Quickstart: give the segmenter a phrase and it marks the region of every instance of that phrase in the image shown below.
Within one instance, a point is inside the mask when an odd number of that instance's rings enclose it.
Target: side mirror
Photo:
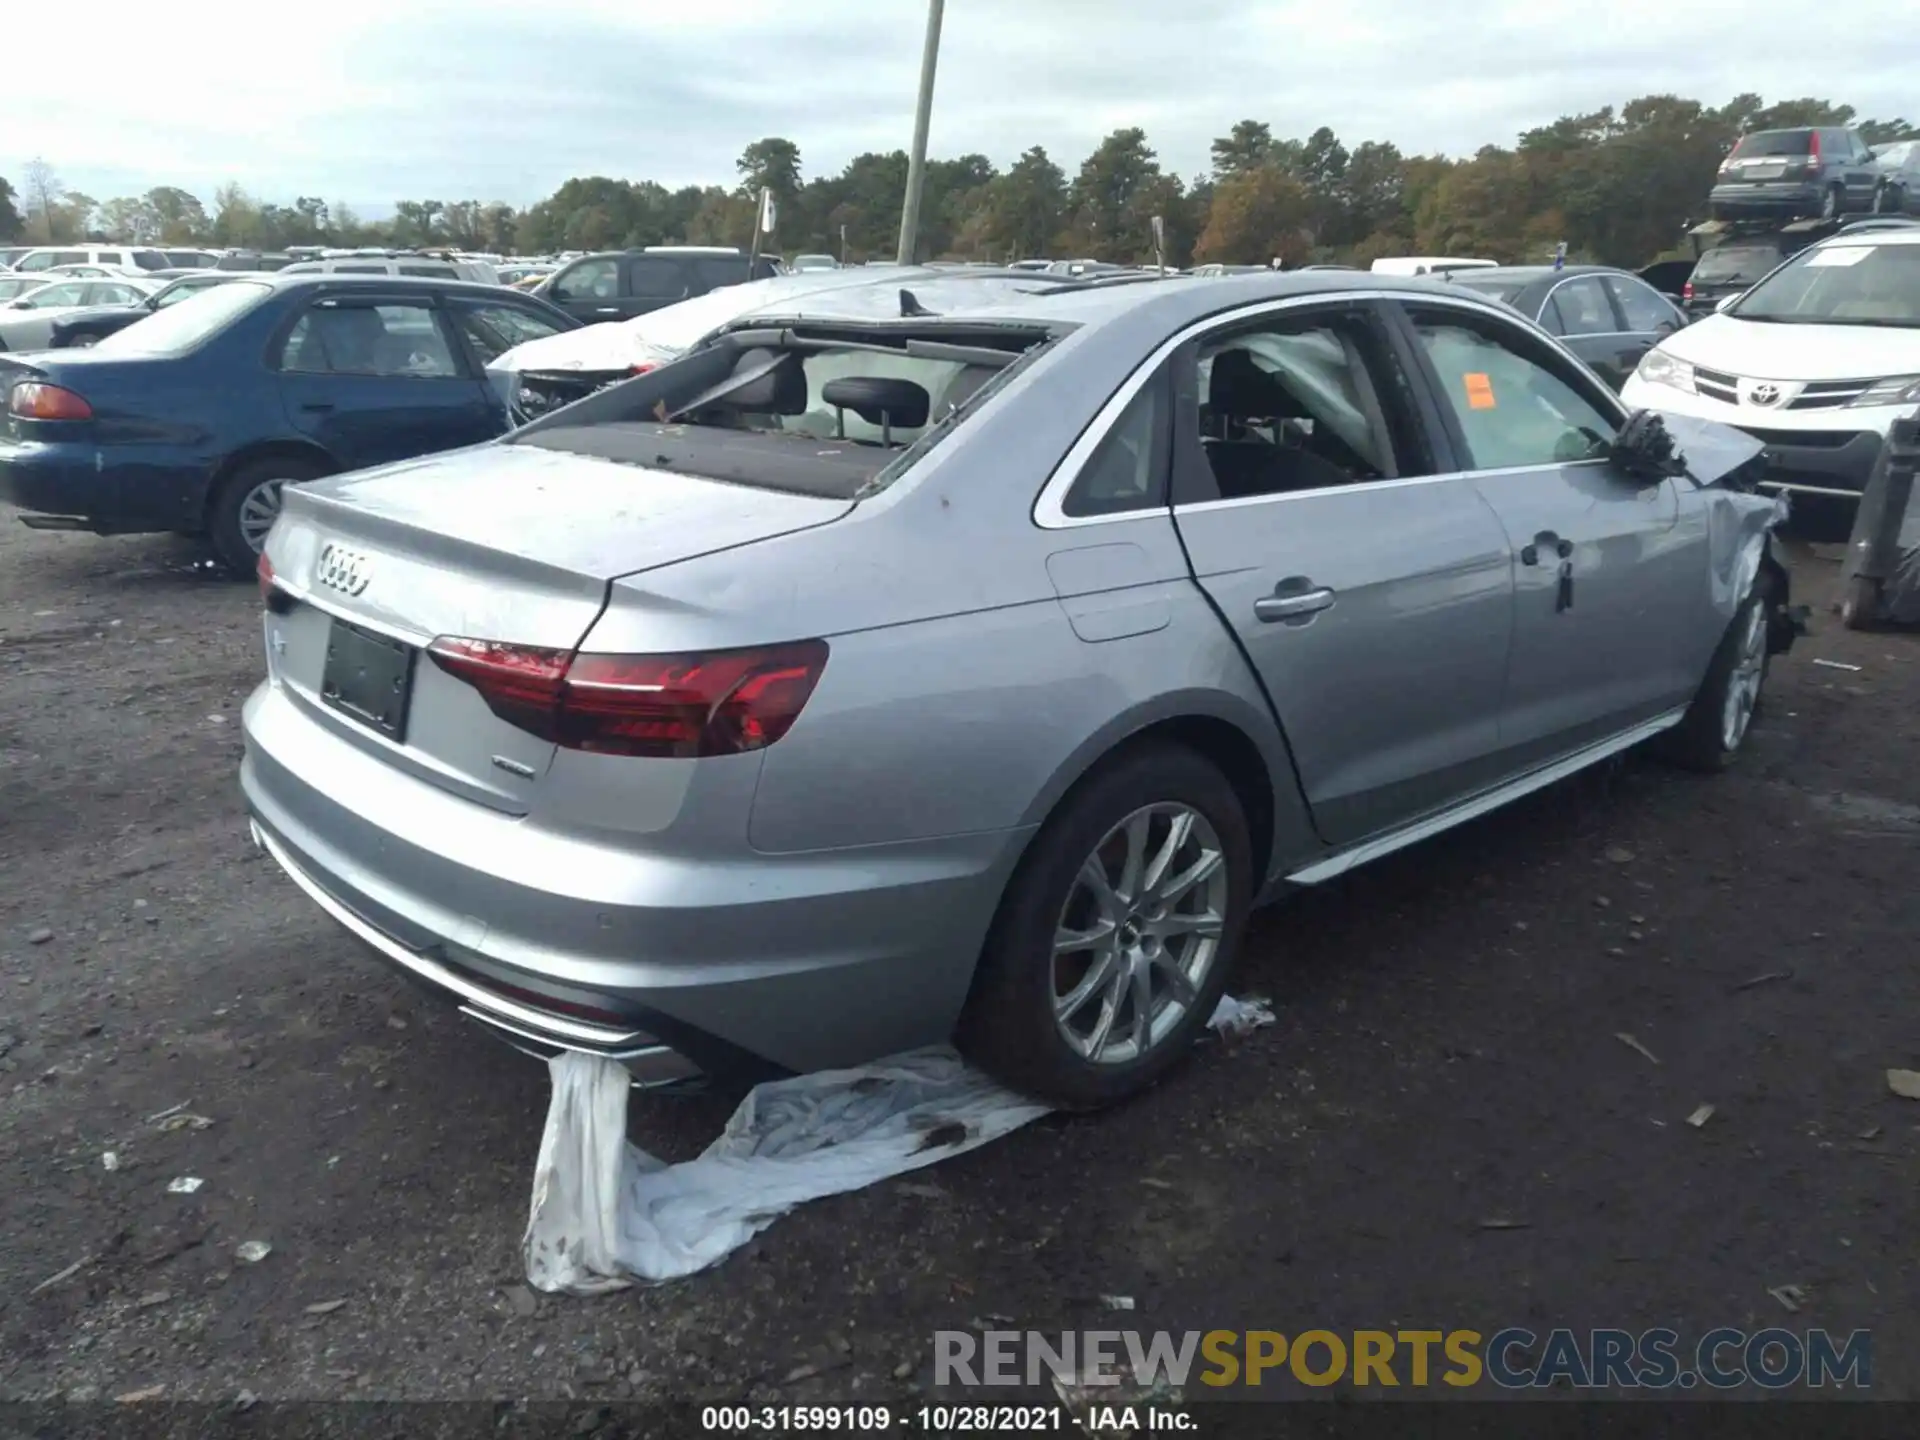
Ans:
[[[1743,296],[1745,292],[1743,291],[1725,297],[1715,304],[1715,313],[1724,313],[1729,310],[1731,306]]]
[[[1608,458],[1621,472],[1644,486],[1652,486],[1670,477],[1685,473],[1685,465],[1678,453],[1663,419],[1654,411],[1638,410],[1631,415],[1608,446]]]

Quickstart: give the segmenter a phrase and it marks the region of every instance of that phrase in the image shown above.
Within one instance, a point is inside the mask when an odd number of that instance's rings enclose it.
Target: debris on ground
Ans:
[[[1530,1222],[1506,1217],[1493,1217],[1480,1220],[1478,1228],[1483,1230],[1500,1231],[1517,1230],[1530,1228]]]
[[[1703,1103],[1698,1107],[1687,1117],[1686,1122],[1689,1126],[1698,1129],[1703,1127],[1716,1112],[1716,1107],[1709,1103]]]
[[[1863,671],[1863,666],[1821,658],[1814,658],[1811,662],[1814,666],[1838,670],[1853,673],[1859,673]]]
[[[1807,1298],[1806,1288],[1798,1284],[1784,1284],[1777,1286],[1769,1287],[1767,1293],[1774,1298],[1789,1312],[1798,1312]]]
[[[1654,1065],[1661,1065],[1660,1061],[1643,1043],[1630,1033],[1624,1032],[1616,1032],[1615,1038],[1641,1055]]]
[[[1767,972],[1755,976],[1732,987],[1734,992],[1741,992],[1774,982],[1788,980],[1794,977],[1791,968]]]
[[[208,1117],[185,1112],[178,1112],[165,1117],[158,1122],[158,1128],[163,1132],[170,1133],[182,1130],[203,1130],[211,1127],[214,1122]]]
[[[128,1404],[145,1402],[159,1399],[165,1392],[166,1388],[165,1384],[156,1384],[144,1388],[124,1393],[115,1397],[117,1403]]]
[[[235,1250],[236,1258],[245,1263],[252,1264],[261,1262],[271,1253],[272,1247],[269,1243],[257,1240],[250,1240],[241,1243]]]
[[[783,1385],[789,1385],[849,1366],[852,1362],[849,1355],[835,1353],[801,1365],[787,1372],[779,1382]]]
[[[1263,997],[1251,997],[1243,1000],[1223,995],[1208,1023],[1210,1028],[1224,1035],[1243,1036],[1258,1028],[1274,1024],[1275,1016],[1268,1000]]]
[[[29,1292],[30,1296],[37,1295],[58,1285],[71,1278],[78,1273],[96,1257],[92,1254],[88,1254],[72,1264],[41,1281]]]
[[[116,1151],[107,1151],[102,1153],[101,1158],[103,1169],[109,1172],[119,1171],[121,1164],[120,1157]]]
[[[135,1303],[135,1308],[143,1310],[154,1308],[171,1300],[172,1296],[169,1291],[154,1291],[141,1295]]]
[[[200,1177],[193,1176],[175,1177],[166,1187],[167,1193],[188,1195],[196,1193],[204,1184],[204,1180]]]
[[[188,1099],[146,1117],[147,1123],[151,1124],[159,1122],[173,1115],[186,1110],[192,1102]]]
[[[311,1316],[324,1316],[332,1313],[342,1308],[349,1302],[343,1298],[306,1305],[303,1312]]]
[[[505,1290],[504,1296],[509,1312],[520,1318],[530,1318],[538,1312],[539,1305],[537,1297],[524,1286],[515,1285]]]
[[[1912,1070],[1889,1068],[1886,1072],[1886,1080],[1889,1090],[1895,1095],[1906,1099],[1920,1100],[1920,1073]]]
[[[1623,846],[1616,845],[1607,847],[1604,853],[1604,858],[1608,861],[1615,864],[1625,864],[1633,862],[1636,857],[1633,851]]]
[[[1132,1296],[1118,1295],[1104,1295],[1100,1297],[1103,1304],[1107,1309],[1117,1311],[1131,1311],[1135,1309],[1135,1302]]]
[[[27,936],[27,944],[38,945],[48,943],[54,938],[54,931],[46,927],[39,927],[30,931]]]

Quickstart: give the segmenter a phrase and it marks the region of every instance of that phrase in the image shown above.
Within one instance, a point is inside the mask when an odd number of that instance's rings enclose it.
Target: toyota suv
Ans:
[[[1853,131],[1843,127],[1798,127],[1752,132],[1740,138],[1720,167],[1708,200],[1715,219],[1767,214],[1786,219],[1817,216],[1831,219],[1850,212],[1871,212],[1882,171],[1869,146]]]

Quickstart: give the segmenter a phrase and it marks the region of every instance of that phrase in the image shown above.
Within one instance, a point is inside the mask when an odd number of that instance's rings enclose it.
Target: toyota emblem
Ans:
[[[315,569],[315,579],[318,584],[349,596],[357,596],[366,590],[371,580],[370,562],[365,556],[334,543],[329,543],[321,550]]]
[[[1770,382],[1762,382],[1751,387],[1748,392],[1749,403],[1760,406],[1770,406],[1776,404],[1782,395],[1779,386]]]

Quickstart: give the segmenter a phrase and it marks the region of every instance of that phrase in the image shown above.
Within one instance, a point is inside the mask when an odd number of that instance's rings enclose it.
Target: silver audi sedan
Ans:
[[[1751,492],[1760,446],[1722,426],[1632,414],[1570,351],[1506,307],[1456,286],[1347,273],[1273,273],[1081,287],[938,314],[902,294],[896,315],[747,315],[677,359],[482,446],[291,488],[260,565],[268,675],[246,704],[242,781],[256,839],[314,902],[379,955],[522,1049],[617,1056],[645,1083],[745,1065],[807,1071],[952,1038],[997,1077],[1065,1106],[1096,1107],[1140,1089],[1180,1060],[1227,986],[1249,909],[1427,837],[1644,741],[1690,767],[1721,768],[1741,750],[1773,655],[1793,641],[1787,574],[1771,549],[1777,506]]]

